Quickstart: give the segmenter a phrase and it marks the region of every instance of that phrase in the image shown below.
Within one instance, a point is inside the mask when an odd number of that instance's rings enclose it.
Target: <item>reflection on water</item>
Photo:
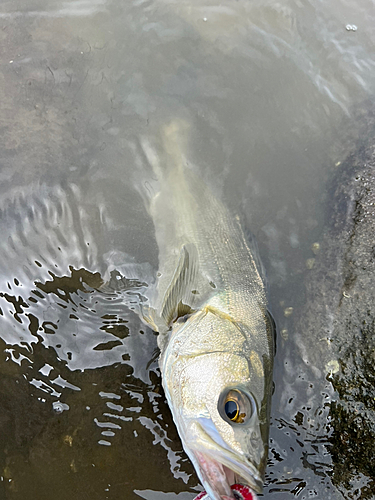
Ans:
[[[19,10],[14,10],[14,6],[10,5],[9,11],[5,6],[4,10],[0,13],[0,18],[13,19],[20,16],[41,18],[46,17],[60,17],[64,18],[68,16],[82,16],[86,17],[106,10],[105,4],[106,0],[71,0],[66,2],[56,1],[52,1],[42,6],[47,10],[38,10],[40,6],[30,5],[25,6]]]
[[[161,389],[155,335],[138,320],[137,309],[157,270],[157,250],[153,227],[139,194],[139,182],[153,184],[141,145],[143,138],[153,139],[171,119],[182,118],[192,124],[193,134],[188,159],[198,165],[203,178],[235,213],[240,213],[258,240],[270,283],[272,310],[280,330],[276,363],[269,462],[264,497],[269,498],[344,498],[359,498],[370,478],[360,473],[340,490],[332,478],[330,403],[336,396],[328,376],[336,368],[317,356],[311,366],[311,348],[319,353],[330,334],[318,332],[317,343],[303,338],[304,287],[316,256],[310,247],[322,237],[325,185],[363,130],[356,109],[373,98],[375,19],[372,2],[341,1],[337,4],[303,1],[190,1],[136,0],[132,2],[104,1],[19,1],[2,3],[0,10],[0,124],[1,128],[0,211],[0,497],[8,499],[109,499],[186,500],[194,498],[198,482],[192,467],[184,454]],[[348,24],[357,26],[357,30],[346,30]]]

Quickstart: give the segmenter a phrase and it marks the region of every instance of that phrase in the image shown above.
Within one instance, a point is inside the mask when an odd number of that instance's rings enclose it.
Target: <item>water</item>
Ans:
[[[326,404],[334,395],[329,380],[310,381],[296,347],[290,321],[301,309],[301,295],[312,244],[320,239],[323,225],[326,184],[361,129],[358,112],[373,98],[375,86],[375,16],[372,2],[244,1],[205,2],[189,1],[21,1],[3,2],[0,9],[1,118],[0,225],[0,327],[1,345],[0,368],[0,499],[104,499],[191,500],[196,495],[198,482],[191,465],[184,454],[160,387],[155,335],[142,324],[133,309],[157,269],[157,248],[152,224],[139,194],[139,172],[148,172],[141,146],[142,138],[157,139],[160,129],[178,117],[190,122],[192,131],[188,153],[204,179],[233,211],[240,214],[257,238],[270,283],[272,309],[280,331],[276,362],[269,464],[264,498],[345,498],[332,481],[332,466],[329,450],[330,431]],[[368,477],[357,477],[357,486],[368,484]],[[115,269],[109,288],[101,288]],[[133,270],[125,283],[120,277]],[[294,307],[291,317],[285,310]]]

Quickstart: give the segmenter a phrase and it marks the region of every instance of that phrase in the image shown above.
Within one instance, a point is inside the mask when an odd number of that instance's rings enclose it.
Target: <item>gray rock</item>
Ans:
[[[320,406],[329,424],[326,431],[328,438],[327,448],[331,455],[330,474],[332,482],[345,498],[374,499],[375,482],[375,285],[375,144],[371,142],[357,146],[339,166],[331,182],[326,202],[328,217],[325,229],[314,264],[306,274],[304,305],[296,316],[294,325],[295,332],[293,349],[299,353],[306,376],[315,386],[314,395],[315,401],[308,401],[315,409]],[[374,137],[373,116],[369,117],[366,137]]]

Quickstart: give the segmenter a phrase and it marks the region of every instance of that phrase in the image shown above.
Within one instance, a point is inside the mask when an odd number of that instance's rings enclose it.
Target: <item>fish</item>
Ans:
[[[264,272],[257,250],[245,235],[240,218],[232,214],[197,173],[197,168],[188,158],[189,122],[176,119],[164,127],[158,148],[147,139],[141,139],[142,149],[153,172],[152,176],[156,184],[147,182],[147,208],[153,220],[159,252],[159,267],[158,276],[142,307],[142,319],[158,333],[159,360],[163,389],[184,449],[193,464],[204,489],[212,500],[235,499],[232,487],[236,482],[248,486],[256,493],[262,493],[267,458],[274,349],[274,324],[269,313]]]

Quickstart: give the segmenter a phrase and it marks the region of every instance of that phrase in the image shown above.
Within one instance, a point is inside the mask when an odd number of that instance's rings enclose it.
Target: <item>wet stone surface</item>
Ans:
[[[327,193],[326,203],[328,216],[315,265],[306,277],[305,294],[295,324],[296,336],[291,340],[303,361],[303,369],[295,362],[296,371],[301,370],[314,387],[315,408],[320,408],[327,424],[325,432],[326,449],[331,455],[325,473],[345,498],[367,499],[374,498],[375,486],[375,312],[375,147],[372,141],[358,141],[355,150],[338,166]],[[374,137],[374,119],[370,114],[366,118],[368,136]],[[321,395],[323,401],[316,403],[317,393]]]
[[[332,438],[332,456],[334,464],[333,483],[349,489],[352,481],[359,473],[372,479],[362,490],[361,498],[373,498],[375,487],[375,319],[375,239],[375,147],[371,146],[363,151],[363,165],[354,177],[358,187],[353,187],[354,197],[353,228],[348,238],[344,261],[345,270],[342,297],[337,310],[337,322],[332,335],[342,340],[338,353],[341,371],[333,377],[333,384],[339,395],[338,401],[332,403],[330,412],[334,432]]]

